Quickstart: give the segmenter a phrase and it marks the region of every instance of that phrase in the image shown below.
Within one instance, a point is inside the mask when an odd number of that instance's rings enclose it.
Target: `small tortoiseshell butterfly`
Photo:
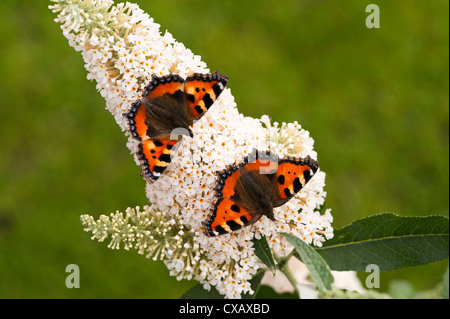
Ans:
[[[214,236],[226,234],[257,222],[263,215],[275,222],[273,209],[284,204],[297,194],[311,179],[318,169],[318,162],[310,157],[302,158],[289,157],[279,160],[277,156],[269,152],[259,152],[255,150],[239,164],[230,165],[226,169],[217,172],[216,194],[218,198],[206,220],[202,222],[203,232],[206,236]]]
[[[178,141],[179,136],[170,137],[175,128],[192,135],[190,128],[194,121],[198,119],[207,112],[222,92],[227,84],[228,76],[215,72],[207,74],[196,73],[184,79],[175,74],[161,77],[153,75],[149,85],[144,88],[141,99],[133,103],[130,110],[124,115],[128,120],[130,134],[139,142],[137,153],[142,170],[141,174],[150,184],[160,177],[171,161],[172,149]]]

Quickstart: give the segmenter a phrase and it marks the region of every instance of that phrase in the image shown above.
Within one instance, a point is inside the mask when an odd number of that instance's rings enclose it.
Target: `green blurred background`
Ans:
[[[357,218],[388,211],[403,215],[449,214],[449,184],[448,1],[395,1],[391,0],[349,1],[315,0],[275,1],[271,0],[239,1],[146,0],[136,2],[160,24],[206,62],[210,68],[230,75],[229,84],[241,112],[255,118],[267,113],[276,121],[299,122],[314,138],[322,169],[327,173],[327,207],[332,208],[335,227],[339,228]],[[104,107],[105,103],[92,82],[87,81],[81,55],[70,48],[45,0],[2,0],[0,4],[0,138],[0,298],[177,298],[195,283],[175,280],[162,263],[149,260],[133,251],[111,251],[102,243],[91,241],[88,233],[83,232],[78,216],[87,213],[97,216],[145,203],[144,182],[125,144],[126,138]],[[440,280],[449,261],[445,261],[380,274],[383,292],[393,278],[408,279],[417,290],[433,288]],[[381,16],[381,29],[369,29],[365,27],[366,7],[370,3],[379,4]],[[65,267],[73,263],[79,265],[81,289],[67,289]]]

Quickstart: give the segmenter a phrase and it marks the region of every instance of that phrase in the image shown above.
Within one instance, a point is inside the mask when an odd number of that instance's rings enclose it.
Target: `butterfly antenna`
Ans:
[[[274,215],[275,220],[288,221],[288,219],[287,218],[283,218],[278,216],[275,217]]]
[[[278,216],[274,219],[281,221],[283,221],[287,224],[291,224],[289,223],[293,220],[291,219],[279,217]],[[305,223],[301,222],[296,225],[300,225],[298,224],[302,225],[306,225]]]
[[[251,223],[250,231],[254,233],[254,227],[255,223],[253,223],[252,225]]]

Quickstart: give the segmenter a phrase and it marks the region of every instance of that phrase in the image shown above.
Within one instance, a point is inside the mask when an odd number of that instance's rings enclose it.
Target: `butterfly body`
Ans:
[[[274,195],[275,186],[273,174],[265,176],[266,175],[261,174],[255,170],[248,170],[241,166],[240,171],[240,176],[236,183],[234,200],[247,210],[255,213],[255,217],[251,220],[257,220],[263,215],[274,221],[273,209],[276,199]]]
[[[162,174],[170,163],[174,152],[173,148],[183,135],[193,135],[190,128],[193,123],[207,112],[225,88],[228,81],[228,77],[217,72],[205,74],[195,73],[185,79],[177,75],[170,75],[162,77],[152,76],[152,80],[143,90],[142,97],[132,104],[130,110],[123,115],[128,121],[129,131],[132,137],[140,142],[137,149],[137,155],[142,168],[141,175],[150,183],[156,181]]]
[[[172,131],[176,128],[182,128],[192,134],[189,127],[192,125],[193,119],[188,109],[185,104],[184,98],[184,94],[180,89],[171,95],[164,95],[159,97],[151,98],[146,97],[142,98],[142,102],[145,108],[145,114],[147,122],[149,128],[146,135],[150,138],[169,139]]]
[[[309,157],[303,158],[297,158],[289,157],[281,160],[269,152],[259,152],[255,150],[250,156],[245,158],[240,164],[231,165],[224,170],[217,172],[218,179],[216,189],[217,200],[210,214],[202,224],[204,234],[211,237],[232,232],[255,223],[264,216],[275,222],[274,208],[282,206],[300,191],[318,170],[318,162]]]

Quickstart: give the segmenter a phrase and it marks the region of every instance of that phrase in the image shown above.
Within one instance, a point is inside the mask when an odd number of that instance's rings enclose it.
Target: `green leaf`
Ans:
[[[414,287],[409,281],[402,279],[393,279],[389,284],[388,293],[392,298],[397,299],[411,299],[414,297],[415,291]]]
[[[324,243],[323,247],[316,248],[317,252],[325,259],[332,270],[345,271],[351,270],[365,272],[368,264],[376,264],[380,271],[387,271],[407,266],[421,265],[447,258],[449,254],[449,218],[442,216],[412,217],[403,217],[390,213],[383,213],[360,219],[336,231],[334,237]]]
[[[255,254],[268,268],[273,274],[273,276],[275,276],[276,266],[275,262],[273,258],[271,250],[269,246],[265,235],[263,235],[259,240],[255,238],[254,237],[253,242],[255,249]]]
[[[449,267],[447,267],[447,269],[444,275],[442,283],[442,298],[445,299],[449,299]]]
[[[281,233],[294,247],[298,255],[300,260],[305,264],[308,269],[310,273],[311,278],[314,282],[320,291],[330,290],[334,279],[327,264],[323,258],[310,246],[297,237],[293,235],[285,233]]]
[[[241,295],[242,299],[255,299],[257,293],[261,285],[261,282],[263,278],[265,271],[260,271],[255,274],[255,275],[250,281],[251,287],[254,292],[253,294],[248,294],[248,293]]]

